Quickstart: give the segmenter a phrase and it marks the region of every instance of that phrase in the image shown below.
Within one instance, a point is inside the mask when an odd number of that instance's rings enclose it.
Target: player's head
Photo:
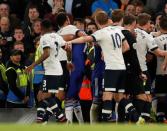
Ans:
[[[83,30],[85,30],[85,23],[84,19],[80,18],[75,18],[73,22],[73,26],[74,24],[78,29]]]
[[[61,27],[65,25],[69,25],[70,23],[70,21],[66,13],[65,12],[62,12],[58,13],[58,14],[56,18],[56,22],[59,28],[60,27]]]
[[[122,23],[123,21],[124,13],[125,12],[120,9],[117,9],[113,11],[112,14],[111,18],[114,23]]]
[[[166,32],[167,34],[167,16],[162,16],[160,19],[159,26],[160,24],[160,29],[162,32],[162,30]]]
[[[108,23],[108,17],[107,13],[103,11],[99,11],[95,16],[95,22],[99,28],[100,27],[103,25],[109,24]]]
[[[126,26],[132,26],[133,28],[134,29],[135,29],[136,23],[136,17],[135,16],[131,14],[128,14],[124,16],[123,21],[123,25]]]
[[[48,32],[51,32],[52,30],[52,24],[49,20],[45,19],[47,20],[43,20],[41,23],[41,33],[44,34]]]
[[[150,25],[151,20],[151,16],[149,14],[145,13],[142,13],[138,15],[137,19],[137,23],[139,27],[142,27],[146,29],[146,30],[150,29],[151,23]]]

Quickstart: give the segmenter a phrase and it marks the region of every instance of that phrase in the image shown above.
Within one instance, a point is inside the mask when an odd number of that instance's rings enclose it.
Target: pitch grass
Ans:
[[[104,124],[90,125],[86,124],[82,125],[65,125],[61,124],[61,125],[56,124],[38,125],[35,124],[31,125],[27,125],[9,124],[0,124],[0,131],[167,131],[167,125],[150,124],[142,125],[135,125],[127,124],[123,125],[109,124]]]

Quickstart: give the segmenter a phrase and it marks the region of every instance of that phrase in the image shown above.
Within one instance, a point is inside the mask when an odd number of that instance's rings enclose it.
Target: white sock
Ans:
[[[78,106],[74,108],[74,112],[77,119],[80,124],[84,122],[82,113],[81,106]]]
[[[99,105],[97,104],[93,104],[91,105],[90,114],[90,123],[93,124],[98,122],[98,117],[99,113],[98,115],[99,109]]]
[[[74,104],[74,112],[77,119],[80,124],[84,122],[81,108],[79,101],[75,101]]]
[[[69,106],[71,107],[65,107],[65,111],[66,119],[69,121],[67,122],[73,123],[73,106]]]
[[[118,104],[120,103],[116,102],[115,107],[116,120],[117,123],[118,120]]]

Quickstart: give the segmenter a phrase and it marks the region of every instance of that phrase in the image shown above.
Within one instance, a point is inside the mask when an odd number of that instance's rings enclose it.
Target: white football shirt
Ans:
[[[154,43],[153,42],[154,39],[152,35],[149,34],[143,30],[142,30],[138,28],[136,30],[135,28],[136,36],[137,36],[136,39],[136,43],[134,47],[136,49],[137,53],[137,55],[142,72],[143,71],[147,71],[146,59],[146,55],[148,51],[152,51],[157,48],[158,48],[156,44]]]
[[[60,35],[76,35],[76,33],[80,30],[76,28],[78,27],[71,25],[67,25],[69,26],[62,27],[57,33]],[[65,50],[61,48],[60,48],[58,57],[60,61],[66,61],[67,59],[67,54]]]
[[[60,47],[65,45],[65,42],[61,36],[55,33],[48,33],[41,36],[40,40],[40,44],[42,48],[41,47],[42,51],[41,51],[43,54],[43,50],[45,47],[49,47],[50,49],[50,55],[47,59],[43,61],[44,71],[45,69],[45,75],[62,75],[63,73],[63,71],[59,60],[58,57]]]
[[[167,52],[167,34],[163,34],[155,38],[153,42],[157,45],[158,45],[158,47],[162,50],[166,50]],[[167,70],[165,71],[164,72],[161,68],[161,66],[164,60],[164,57],[157,57],[157,65],[156,74],[159,75],[167,74]]]
[[[98,40],[98,44],[101,46],[104,57],[104,61],[106,66],[105,69],[110,70],[124,70],[126,69],[123,57],[122,50],[122,42],[125,38],[121,31],[121,30],[116,27],[112,26],[107,26],[109,27],[106,27],[97,31],[94,33],[92,35],[97,42]]]

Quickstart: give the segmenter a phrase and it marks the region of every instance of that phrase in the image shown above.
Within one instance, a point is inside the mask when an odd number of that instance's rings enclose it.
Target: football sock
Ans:
[[[81,106],[79,101],[78,100],[74,100],[74,112],[77,119],[80,124],[84,122],[82,112]]]
[[[44,100],[42,102],[41,100],[38,104],[37,113],[37,121],[44,121],[44,119],[45,111],[48,105],[48,102]]]
[[[142,112],[141,115],[145,120],[147,122],[149,122],[150,118],[151,106],[151,102],[145,102],[145,104]]]
[[[107,101],[103,101],[102,112],[102,121],[110,121],[111,120],[112,112],[112,100],[105,100]]]
[[[136,109],[138,114],[141,115],[142,112],[144,108],[145,102],[145,101],[138,99],[134,99],[133,102],[133,104]]]
[[[90,111],[90,122],[91,124],[95,123],[99,121],[100,110],[100,106],[101,105],[92,103]]]
[[[65,100],[65,114],[68,121],[68,122],[72,123],[73,121],[73,100],[71,99],[67,100]]]

